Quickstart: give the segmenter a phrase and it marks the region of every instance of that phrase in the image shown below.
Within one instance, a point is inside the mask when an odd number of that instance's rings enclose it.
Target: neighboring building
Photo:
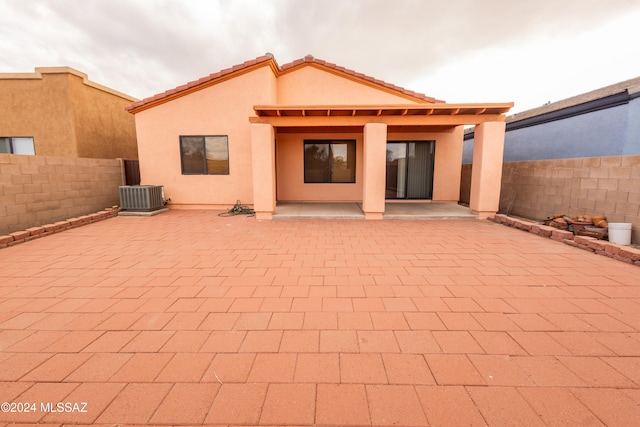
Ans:
[[[640,77],[638,77],[563,100],[512,115],[507,117],[504,156],[504,162],[569,158],[580,158],[606,156],[620,156],[640,154]],[[472,163],[473,143],[473,129],[468,129],[465,134],[463,164]]]
[[[372,78],[309,56],[281,66],[268,54],[130,105],[127,109],[135,115],[142,184],[163,185],[174,207],[227,207],[239,200],[253,206],[259,219],[270,219],[278,201],[360,202],[367,219],[379,219],[385,209],[385,200],[429,200],[455,203],[459,201],[464,125],[476,125],[476,136],[479,141],[475,154],[478,166],[474,171],[471,209],[481,218],[496,212],[498,207],[505,115],[514,104],[449,104]]]
[[[136,99],[88,80],[87,75],[68,67],[35,68],[35,73],[0,73],[0,153],[109,159],[114,158],[138,159],[134,119],[123,109]]]
[[[506,121],[503,174],[501,185],[500,212],[535,219],[544,219],[552,214],[563,213],[573,216],[581,214],[606,216],[609,222],[632,223],[634,244],[640,242],[640,77],[638,77],[510,116]],[[471,174],[475,166],[473,129],[468,129],[465,136],[461,201],[470,201]]]

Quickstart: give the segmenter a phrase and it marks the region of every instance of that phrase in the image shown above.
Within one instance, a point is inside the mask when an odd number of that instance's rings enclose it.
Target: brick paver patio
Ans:
[[[244,216],[221,218],[213,211],[173,211],[152,218],[118,217],[0,250],[0,402],[13,402],[12,410],[33,402],[29,413],[0,412],[0,425],[18,423],[78,424],[229,425],[640,425],[640,268],[487,221],[259,221]],[[70,403],[56,412],[57,402]]]

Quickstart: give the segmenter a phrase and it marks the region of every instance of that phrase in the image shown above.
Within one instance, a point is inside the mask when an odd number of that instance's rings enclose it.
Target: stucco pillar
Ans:
[[[463,154],[464,126],[460,125],[447,132],[442,132],[438,137],[436,141],[434,168],[434,176],[432,201],[437,202],[441,202],[458,203],[460,196],[461,177],[462,171],[461,167]]]
[[[275,157],[275,132],[273,126],[269,124],[251,124],[252,169],[253,181],[253,203],[256,219],[272,219],[276,204],[276,180]]]
[[[476,126],[474,135],[473,158],[470,198],[470,209],[482,219],[496,213],[499,209],[502,169],[506,122],[487,122]]]
[[[362,206],[366,219],[382,219],[382,215],[385,209],[386,154],[387,132],[387,125],[383,123],[368,123],[364,125],[363,181],[363,202]]]

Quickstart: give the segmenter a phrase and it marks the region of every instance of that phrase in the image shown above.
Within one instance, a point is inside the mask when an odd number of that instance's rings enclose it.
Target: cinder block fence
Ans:
[[[500,213],[541,220],[555,214],[564,214],[574,216],[581,214],[606,216],[609,222],[632,223],[632,243],[640,244],[640,154],[628,156],[614,156],[509,162],[503,163],[501,190]],[[462,165],[461,201],[468,203],[470,187],[471,164]]]
[[[0,236],[29,228],[52,223],[101,211],[108,207],[119,204],[118,186],[123,185],[123,168],[119,159],[98,159],[0,154]]]

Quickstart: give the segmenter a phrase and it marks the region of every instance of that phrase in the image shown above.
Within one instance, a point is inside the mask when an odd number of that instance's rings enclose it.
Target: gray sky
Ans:
[[[221,0],[0,0],[0,72],[32,72],[35,67],[70,66],[88,74],[89,79],[138,98],[145,98],[269,52],[273,53],[279,64],[288,63],[307,54],[448,102],[516,102],[515,112],[558,100],[640,75],[640,0]]]

